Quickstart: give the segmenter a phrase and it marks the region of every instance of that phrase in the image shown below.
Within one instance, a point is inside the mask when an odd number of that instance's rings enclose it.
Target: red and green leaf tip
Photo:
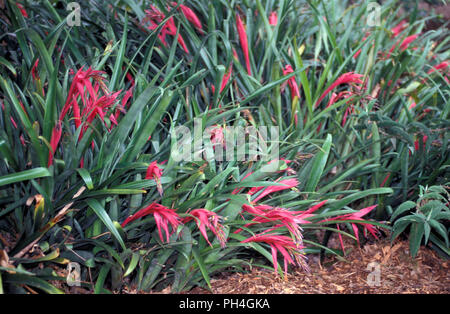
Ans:
[[[247,71],[249,75],[252,75],[251,70],[249,54],[248,38],[245,26],[239,14],[236,14],[236,25],[242,50],[243,52],[246,64]]]
[[[342,74],[335,82],[333,82],[331,86],[325,90],[316,103],[315,107],[317,108],[323,99],[335,88],[340,85],[345,84],[363,84],[363,81],[360,79],[364,76],[363,75],[352,72]]]
[[[296,81],[295,76],[293,76],[287,80],[290,88],[292,100],[296,97],[300,98],[300,95],[299,86]],[[283,75],[287,75],[294,72],[291,66],[292,65],[286,65],[284,69],[283,70]]]

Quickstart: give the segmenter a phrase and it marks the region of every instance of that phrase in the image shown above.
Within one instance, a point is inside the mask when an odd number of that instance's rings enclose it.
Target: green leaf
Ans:
[[[209,276],[208,271],[205,266],[204,262],[201,256],[199,255],[198,251],[199,250],[195,247],[192,248],[192,253],[195,260],[196,261],[199,268],[203,277],[205,280],[209,288],[212,289]]]
[[[411,228],[411,230],[409,236],[409,241],[410,253],[413,258],[415,258],[416,257],[421,244],[422,239],[424,234],[424,224],[422,223],[413,222]]]
[[[0,177],[0,186],[1,186],[18,182],[26,181],[38,178],[51,176],[51,175],[47,168],[40,167],[20,172],[14,173]]]
[[[107,291],[105,291],[103,287],[107,276],[111,268],[111,264],[106,264],[101,267],[94,289],[94,293],[97,294],[107,293]]]
[[[85,183],[89,190],[92,190],[94,187],[92,179],[88,171],[89,170],[87,170],[83,168],[78,168],[77,171],[80,175]]]
[[[140,256],[139,255],[138,253],[133,253],[132,256],[130,263],[126,271],[123,276],[124,277],[126,277],[133,272],[133,271],[136,267],[139,261]]]
[[[305,190],[307,192],[314,192],[321,177],[324,169],[327,162],[332,142],[332,138],[331,134],[328,134],[326,140],[321,149],[314,158],[312,168],[310,173],[308,182],[306,183]]]
[[[101,204],[95,199],[87,199],[86,202],[89,206],[96,214],[105,225],[111,233],[117,240],[124,250],[126,249],[124,242],[109,216]]]
[[[416,207],[416,203],[415,203],[411,201],[407,201],[403,203],[396,209],[391,217],[390,222],[394,221],[396,217],[409,210]]]
[[[24,284],[32,286],[42,290],[47,293],[52,294],[63,294],[63,292],[55,287],[44,280],[36,277],[26,276],[28,275],[13,274],[15,275],[8,274],[4,274],[4,282],[13,284],[22,285]]]

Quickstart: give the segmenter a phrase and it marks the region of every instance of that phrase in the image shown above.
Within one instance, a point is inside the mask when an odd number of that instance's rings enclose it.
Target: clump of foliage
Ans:
[[[80,3],[80,25],[67,24],[73,17],[66,9],[69,1],[5,1],[0,16],[0,104],[0,291],[24,293],[36,290],[52,293],[62,292],[66,266],[73,261],[81,266],[81,286],[98,294],[125,289],[151,290],[171,286],[172,291],[183,291],[198,285],[210,287],[210,277],[221,271],[244,271],[249,264],[272,268],[281,274],[294,265],[307,269],[307,255],[323,251],[341,257],[346,251],[328,248],[317,231],[335,232],[359,242],[362,237],[380,237],[380,231],[389,229],[390,210],[418,194],[419,186],[444,185],[449,172],[449,37],[446,28],[423,33],[425,22],[414,15],[398,17],[398,1],[385,1],[377,27],[366,24],[367,2],[297,0],[275,1],[186,1],[177,3],[161,1],[92,1]],[[247,160],[217,160],[213,154],[227,145],[227,127],[254,128],[277,126],[280,138],[268,142],[267,155],[277,152],[278,157]],[[173,130],[181,125],[192,132],[189,142],[206,141],[196,159],[180,160],[174,151],[183,140]],[[244,134],[244,152],[251,153],[250,132]],[[199,134],[194,132],[198,120],[202,122]]]
[[[411,256],[415,257],[422,242],[426,245],[430,241],[434,247],[448,256],[450,255],[449,247],[448,228],[448,222],[450,219],[449,198],[449,194],[443,186],[438,186],[424,187],[420,186],[419,196],[416,202],[411,201],[407,201],[403,203],[395,210],[390,219],[391,221],[395,221],[393,227],[392,240],[399,236],[404,230],[410,227],[409,235],[410,251]]]

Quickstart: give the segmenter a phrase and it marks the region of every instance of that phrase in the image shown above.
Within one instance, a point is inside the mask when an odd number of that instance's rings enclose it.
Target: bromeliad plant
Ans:
[[[69,261],[81,264],[81,286],[98,294],[127,289],[149,290],[171,287],[172,291],[187,290],[197,285],[210,287],[210,276],[220,271],[242,271],[250,264],[268,267],[267,262],[281,275],[291,265],[307,268],[307,255],[322,251],[339,256],[346,254],[344,245],[340,250],[328,248],[316,231],[335,232],[360,242],[362,235],[377,237],[387,226],[370,218],[388,218],[390,209],[414,196],[419,185],[441,184],[448,173],[448,37],[445,29],[425,33],[423,20],[394,18],[395,0],[385,3],[380,27],[370,28],[361,22],[367,5],[351,6],[345,1],[185,1],[180,3],[161,1],[92,1],[81,4],[81,25],[68,27],[67,2],[6,1],[1,16],[0,52],[0,128],[0,292],[62,292],[48,281],[64,281],[64,271]],[[269,154],[279,147],[279,156],[273,160],[215,160],[211,156],[226,144],[226,127],[260,127],[278,127],[280,137],[268,145]],[[181,160],[173,153],[180,140],[172,130],[179,125],[193,131],[198,120],[202,122],[200,135],[194,133],[193,142],[206,130],[211,146],[204,146],[199,159]],[[244,150],[251,152],[247,133]]]
[[[450,218],[449,194],[444,186],[438,186],[424,187],[420,186],[419,197],[416,202],[411,201],[407,201],[401,204],[393,213],[391,217],[391,222],[393,222],[393,227],[392,240],[398,237],[404,230],[409,229],[410,256],[415,257],[422,243],[427,245],[429,241],[440,252],[446,256],[450,255],[449,246],[449,237],[448,222]]]

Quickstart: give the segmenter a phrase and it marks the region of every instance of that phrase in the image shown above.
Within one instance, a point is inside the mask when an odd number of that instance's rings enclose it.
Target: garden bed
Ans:
[[[272,271],[261,268],[255,268],[250,272],[245,274],[241,273],[225,274],[212,279],[212,293],[218,294],[334,294],[338,293],[353,294],[405,294],[409,293],[440,294],[450,294],[450,285],[449,264],[448,260],[444,260],[433,251],[427,248],[422,248],[414,261],[409,255],[408,241],[397,241],[391,246],[388,239],[369,244],[367,244],[360,248],[356,246],[351,247],[351,251],[346,258],[346,262],[334,260],[330,261],[325,261],[324,266],[320,264],[316,256],[311,257],[309,263],[311,270],[310,275],[301,270],[291,272],[286,278],[278,276]],[[380,263],[380,286],[368,286],[367,279],[369,274],[368,265],[373,262]],[[200,294],[211,293],[207,289],[195,288],[190,293]]]

